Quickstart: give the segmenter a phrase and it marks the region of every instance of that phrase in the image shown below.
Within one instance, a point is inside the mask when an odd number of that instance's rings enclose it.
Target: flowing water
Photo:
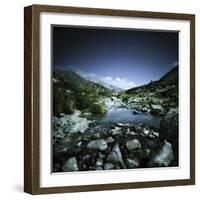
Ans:
[[[152,115],[149,113],[142,113],[142,112],[135,114],[133,114],[133,111],[137,111],[133,109],[121,108],[113,108],[115,109],[110,109],[106,114],[99,119],[101,123],[130,123],[137,124],[141,123],[145,125],[151,126],[157,128],[161,127],[160,126],[160,122],[161,118],[157,116]]]

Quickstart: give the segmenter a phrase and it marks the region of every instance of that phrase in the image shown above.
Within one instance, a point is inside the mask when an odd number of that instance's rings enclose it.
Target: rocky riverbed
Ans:
[[[71,115],[67,115],[63,114],[59,117],[53,117],[53,172],[83,171],[94,170],[132,169],[133,168],[161,167],[176,166],[178,165],[178,113],[177,109],[170,109],[166,116],[161,118],[160,125],[161,126],[156,128],[142,123],[115,123],[111,122],[105,123],[99,123],[99,120],[92,120],[84,116],[84,114],[78,111]]]

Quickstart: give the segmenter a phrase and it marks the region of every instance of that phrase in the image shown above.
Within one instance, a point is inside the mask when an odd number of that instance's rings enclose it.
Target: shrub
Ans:
[[[91,107],[91,112],[94,114],[102,114],[106,112],[106,106],[104,104],[98,103],[94,103]]]
[[[127,102],[130,96],[127,94],[123,94],[122,93],[121,98],[123,102]]]

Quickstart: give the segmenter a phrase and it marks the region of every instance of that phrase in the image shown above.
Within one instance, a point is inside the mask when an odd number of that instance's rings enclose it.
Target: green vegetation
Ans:
[[[94,114],[102,114],[106,112],[106,106],[103,104],[98,103],[94,103],[91,107],[91,110],[90,111]]]
[[[60,113],[71,114],[73,113],[75,109],[85,112],[101,113],[105,112],[105,106],[100,104],[96,105],[100,98],[105,97],[111,96],[112,92],[108,89],[101,85],[94,83],[83,78],[74,72],[70,71],[58,71],[53,73],[53,115],[58,117]]]

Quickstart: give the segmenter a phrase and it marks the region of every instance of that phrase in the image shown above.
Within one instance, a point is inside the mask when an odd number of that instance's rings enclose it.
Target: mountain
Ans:
[[[118,87],[111,84],[106,83],[105,81],[101,80],[101,78],[97,76],[91,76],[91,74],[89,74],[78,71],[77,73],[82,77],[85,79],[90,81],[101,85],[107,88],[108,89],[113,91],[114,92],[119,92],[123,91],[123,89]]]
[[[175,66],[175,67],[163,76],[160,78],[158,82],[169,82],[167,83],[172,82],[176,82],[178,79],[178,66]]]
[[[155,81],[151,81],[150,83],[140,86],[132,88],[127,90],[126,93],[131,93],[139,89],[152,88],[152,89],[157,87],[158,86],[164,86],[173,84],[178,85],[178,65],[176,66],[168,72],[162,76],[159,80]]]
[[[112,95],[112,91],[105,87],[97,83],[95,83],[85,79],[76,73],[72,71],[54,70],[53,75],[53,113],[55,117],[61,113],[63,113],[70,114],[74,112],[74,108],[79,110],[84,111],[90,108],[94,103],[99,102],[99,99],[103,97],[107,97]]]

